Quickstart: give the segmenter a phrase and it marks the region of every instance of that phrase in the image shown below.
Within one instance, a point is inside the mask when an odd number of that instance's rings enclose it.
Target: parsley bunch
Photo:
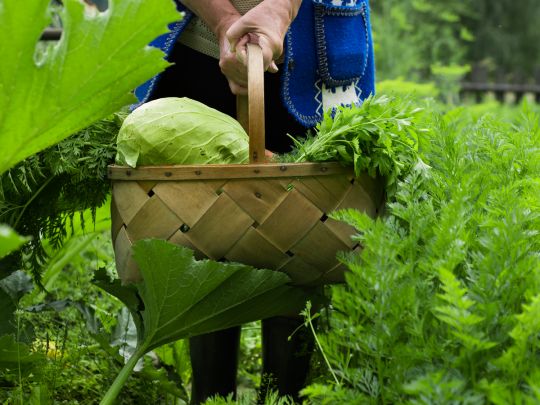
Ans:
[[[417,151],[419,128],[415,118],[421,109],[413,105],[412,99],[384,96],[368,97],[361,105],[343,106],[325,113],[322,122],[317,125],[314,132],[302,139],[294,139],[294,151],[283,160],[297,162],[316,162],[337,161],[354,168],[356,175],[366,172],[373,177],[381,176],[386,179],[387,193],[393,194],[398,180],[403,179],[420,160]]]

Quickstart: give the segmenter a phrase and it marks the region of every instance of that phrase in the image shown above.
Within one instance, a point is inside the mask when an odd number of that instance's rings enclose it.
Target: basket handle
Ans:
[[[265,163],[265,131],[264,108],[264,74],[262,50],[258,44],[251,43],[247,43],[248,92],[248,96],[242,95],[237,95],[237,118],[246,131],[249,135],[249,163]]]

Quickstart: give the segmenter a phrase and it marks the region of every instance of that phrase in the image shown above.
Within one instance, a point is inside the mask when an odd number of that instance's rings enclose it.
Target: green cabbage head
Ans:
[[[249,141],[248,136],[240,124],[233,118],[192,99],[171,97],[153,100],[138,107],[125,119],[118,134],[116,163],[130,166],[145,165],[215,164],[247,163],[249,154]]]

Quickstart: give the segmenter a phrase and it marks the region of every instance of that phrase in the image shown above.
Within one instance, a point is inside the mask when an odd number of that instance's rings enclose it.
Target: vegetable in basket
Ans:
[[[118,134],[116,163],[133,167],[138,165],[183,164],[218,164],[247,163],[249,152],[249,137],[242,127],[235,119],[204,104],[188,98],[169,97],[154,100],[144,104],[133,111],[125,120]]]

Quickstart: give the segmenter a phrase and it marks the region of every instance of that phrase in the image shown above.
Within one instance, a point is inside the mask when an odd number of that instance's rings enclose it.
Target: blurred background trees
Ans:
[[[401,78],[407,80],[422,81],[434,79],[433,67],[470,65],[472,73],[482,71],[482,75],[490,81],[524,83],[533,82],[538,79],[540,68],[540,31],[537,24],[540,18],[540,1],[536,0],[395,0],[371,0],[372,15],[378,80]]]

